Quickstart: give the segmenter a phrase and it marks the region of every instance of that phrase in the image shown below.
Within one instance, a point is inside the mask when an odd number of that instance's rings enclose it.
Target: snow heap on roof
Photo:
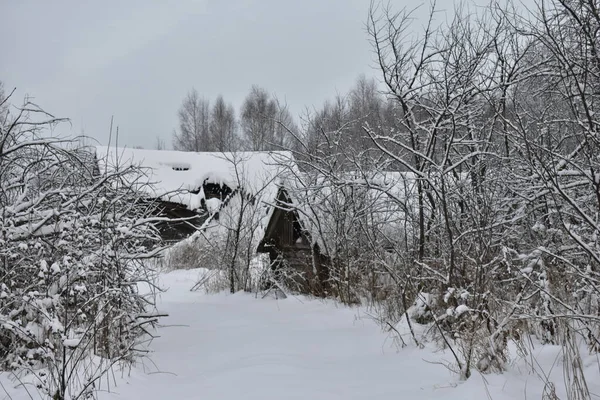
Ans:
[[[190,152],[125,148],[96,146],[96,154],[101,172],[125,168],[133,165],[142,167],[145,175],[137,178],[137,186],[151,197],[186,205],[191,210],[200,208],[204,193],[202,189],[204,183],[211,183],[225,185],[234,190],[241,186],[246,192],[255,194],[260,191],[264,198],[274,198],[281,173],[287,169],[287,165],[294,161],[291,152],[210,152]]]

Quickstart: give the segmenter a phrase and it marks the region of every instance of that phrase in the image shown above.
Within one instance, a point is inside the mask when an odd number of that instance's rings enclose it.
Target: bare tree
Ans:
[[[241,125],[242,133],[246,142],[246,148],[254,151],[275,150],[279,150],[287,146],[291,138],[287,135],[288,131],[283,127],[290,127],[293,123],[293,119],[286,107],[281,105],[276,99],[272,98],[266,90],[254,85],[243,103],[241,113]]]
[[[163,139],[159,136],[157,136],[155,140],[155,146],[154,146],[156,150],[164,150],[166,149],[166,145],[164,139]]]
[[[412,258],[394,268],[397,281],[412,291],[411,295],[424,300],[432,314],[425,317],[434,324],[443,342],[452,347],[458,371],[463,379],[468,378],[475,366],[484,371],[502,369],[506,358],[505,338],[509,331],[504,307],[492,308],[488,299],[491,293],[507,300],[506,293],[498,291],[494,280],[501,277],[502,257],[499,251],[509,239],[515,215],[500,213],[516,188],[507,188],[505,178],[510,172],[496,161],[500,157],[496,132],[502,133],[503,116],[508,116],[507,106],[501,103],[510,92],[507,87],[521,67],[513,62],[520,57],[509,54],[515,43],[507,32],[518,25],[487,13],[474,17],[467,9],[457,8],[453,21],[434,30],[434,8],[422,33],[416,35],[411,28],[411,12],[395,12],[384,6],[372,8],[368,29],[383,78],[390,95],[398,105],[397,128],[386,133],[367,126],[363,127],[377,148],[409,171],[415,179],[416,189],[411,208],[415,215],[416,238],[409,246]],[[479,309],[468,322],[461,318],[462,312],[448,314],[449,305],[457,310]],[[518,298],[519,288],[512,295]]]
[[[243,104],[241,114],[241,125],[243,133],[248,144],[247,147],[251,150],[255,151],[264,150],[269,146],[269,141],[272,141],[275,127],[276,104],[270,99],[270,95],[263,89],[257,86],[253,86],[249,94],[246,98]]]
[[[175,150],[188,151],[212,151],[210,132],[210,115],[209,102],[203,98],[200,97],[196,89],[192,89],[187,95],[182,104],[178,112],[179,122],[179,132],[174,132],[173,137],[173,146]]]
[[[218,96],[214,104],[211,112],[210,131],[212,150],[222,152],[235,150],[237,146],[235,110],[231,104],[226,104],[222,96]]]
[[[350,91],[347,97],[348,102],[349,120],[353,121],[348,140],[348,145],[353,147],[356,151],[374,147],[369,137],[364,132],[363,128],[366,124],[371,130],[384,131],[388,130],[392,127],[385,125],[390,120],[386,120],[385,111],[387,111],[385,100],[378,90],[375,79],[368,79],[362,74],[357,80],[354,87]],[[368,153],[364,156],[369,157]]]
[[[394,117],[396,110],[393,102],[387,100],[380,92],[374,79],[368,79],[364,76],[359,76],[354,87],[345,95],[338,94],[332,101],[326,101],[322,107],[308,114],[305,119],[305,124],[299,138],[315,151],[319,148],[323,149],[331,149],[333,153],[352,155],[353,162],[347,157],[338,157],[338,162],[347,164],[346,168],[354,168],[354,155],[360,155],[364,163],[370,161],[381,162],[381,154],[375,147],[363,128],[367,125],[372,131],[383,132],[389,132],[395,129],[396,123]],[[298,141],[292,142],[292,147],[302,154],[306,153]],[[329,140],[328,136],[335,137],[340,133],[344,134],[336,141]],[[296,131],[294,127],[289,128]]]
[[[208,218],[203,225],[201,231],[195,235],[186,243],[177,245],[170,252],[175,257],[190,252],[200,253],[203,259],[210,258],[209,264],[215,272],[208,280],[205,276],[194,285],[194,289],[204,288],[220,290],[227,289],[232,293],[240,290],[251,291],[262,290],[264,282],[269,280],[267,265],[261,261],[265,258],[255,254],[260,240],[260,226],[265,223],[265,208],[273,202],[273,188],[283,169],[264,170],[262,174],[249,170],[256,167],[256,161],[249,159],[254,156],[246,152],[225,152],[220,155],[229,165],[231,174],[227,179],[233,190],[223,200],[209,199],[212,203]],[[271,159],[274,165],[279,159],[276,155]],[[267,159],[258,157],[263,163]]]
[[[5,94],[4,84],[1,80],[0,83],[0,123],[4,123],[6,119],[8,116],[9,105],[8,100],[9,95]]]

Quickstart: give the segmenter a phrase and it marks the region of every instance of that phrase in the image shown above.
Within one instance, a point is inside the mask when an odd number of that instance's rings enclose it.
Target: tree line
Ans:
[[[243,103],[237,119],[233,105],[226,103],[222,96],[218,97],[212,105],[210,101],[200,96],[196,89],[192,89],[186,96],[178,112],[179,128],[173,132],[173,149],[183,151],[214,151],[223,152],[241,150],[258,151],[279,150],[289,145],[289,138],[286,132],[286,127],[294,127],[294,121],[287,108],[279,103],[276,97],[271,95],[264,88],[254,85]]]
[[[363,75],[358,77],[353,87],[346,93],[338,94],[321,105],[308,108],[295,118],[285,105],[278,101],[277,96],[256,85],[252,87],[237,114],[232,104],[226,102],[222,96],[218,96],[214,103],[203,97],[194,89],[187,93],[178,111],[179,127],[173,132],[172,142],[174,150],[189,151],[226,151],[245,150],[249,151],[286,150],[302,151],[305,144],[312,151],[317,151],[326,139],[322,134],[344,128],[346,135],[343,142],[348,148],[359,151],[373,146],[365,136],[362,127],[366,124],[383,129],[395,129],[395,102],[381,91],[374,78],[368,78]],[[160,149],[164,148],[164,142],[155,146]]]

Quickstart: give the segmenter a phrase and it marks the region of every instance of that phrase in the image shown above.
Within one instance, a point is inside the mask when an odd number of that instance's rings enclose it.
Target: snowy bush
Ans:
[[[187,239],[177,243],[167,250],[165,256],[165,262],[167,270],[188,269],[202,268],[213,269],[222,267],[220,264],[220,255],[214,244],[208,243],[198,234]]]
[[[71,148],[71,143],[48,136],[46,129],[62,121],[50,117],[32,104],[27,104],[0,126],[0,363],[2,369],[12,371],[22,378],[24,373],[29,373],[29,380],[53,399],[76,398],[85,393],[91,393],[100,379],[115,363],[135,361],[140,343],[147,328],[157,318],[152,314],[153,292],[141,293],[137,284],[145,283],[147,287],[153,288],[153,273],[144,261],[158,255],[158,237],[150,216],[154,204],[145,200],[126,183],[125,177],[139,172],[131,168],[115,171],[99,171],[94,157],[83,149]],[[48,119],[38,120],[32,119],[40,115]]]

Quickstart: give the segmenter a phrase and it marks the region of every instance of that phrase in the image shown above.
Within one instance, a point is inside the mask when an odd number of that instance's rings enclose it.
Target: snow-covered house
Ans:
[[[158,227],[166,240],[178,241],[207,226],[213,221],[218,220],[219,216],[237,194],[243,195],[264,208],[262,215],[266,216],[270,212],[268,204],[275,198],[281,172],[287,169],[286,164],[293,160],[290,152],[239,152],[233,153],[168,151],[96,146],[96,154],[100,170],[112,170],[134,166],[140,167],[143,176],[136,176],[133,184],[149,198],[160,201],[159,215],[184,221],[165,223]]]
[[[188,244],[201,249],[214,249],[218,253],[232,251],[225,248],[231,241],[231,232],[238,228],[245,245],[252,253],[248,257],[265,254],[274,270],[283,263],[300,273],[295,283],[301,291],[319,294],[327,293],[332,260],[339,259],[337,252],[341,225],[352,228],[360,218],[367,218],[381,230],[389,232],[383,237],[397,237],[394,230],[412,216],[405,212],[410,192],[414,190],[414,177],[408,173],[374,171],[370,174],[348,172],[342,177],[332,178],[317,174],[310,175],[299,171],[290,152],[245,152],[231,153],[189,152],[98,147],[96,154],[101,169],[111,170],[135,165],[141,167],[142,176],[136,176],[135,185],[151,199],[160,200],[162,217],[186,219],[186,222],[166,223],[159,227],[165,239],[180,242],[181,250]]]

